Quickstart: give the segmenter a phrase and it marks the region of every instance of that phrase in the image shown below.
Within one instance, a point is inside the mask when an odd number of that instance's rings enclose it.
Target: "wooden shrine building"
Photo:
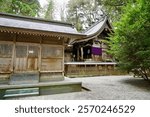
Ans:
[[[72,45],[72,58],[69,60],[74,61],[80,61],[78,62],[84,61],[82,62],[89,61],[112,61],[111,55],[107,54],[107,50],[108,48],[107,43],[106,43],[108,39],[107,40],[108,35],[112,32],[112,27],[109,21],[108,20],[107,16],[103,16],[101,20],[97,22],[83,32],[82,34],[83,34],[87,35],[81,39],[77,40],[77,39],[72,41],[70,44]]]
[[[11,85],[22,84],[29,84],[43,82],[56,81],[60,81],[64,80],[64,48],[66,44],[71,39],[77,39],[81,38],[85,35],[84,34],[78,33],[75,28],[71,24],[53,21],[49,21],[41,19],[25,17],[13,15],[8,14],[0,13],[0,84],[7,84]]]
[[[108,42],[109,41],[107,38],[112,31],[112,27],[109,21],[107,16],[103,16],[102,19],[97,22],[90,27],[81,34],[87,35],[81,38],[83,39],[77,39],[70,42],[70,46],[66,48],[65,57],[65,70],[66,76],[74,77],[83,76],[87,76],[106,75],[116,75],[121,73],[116,69],[116,64],[112,56],[106,51],[109,49]]]
[[[105,43],[107,40],[108,34],[112,32],[112,28],[106,15],[100,21],[96,23],[85,31],[81,33],[77,32],[77,31],[72,24],[54,21],[49,21],[41,19],[36,18],[32,18],[8,14],[0,13],[0,93],[0,98],[3,98],[7,91],[8,90],[24,88],[38,88],[40,94],[52,94],[57,93],[77,91],[81,91],[81,82],[69,82],[64,80],[64,75],[69,76],[82,76],[107,75],[118,74],[118,71],[116,69],[116,64],[106,50],[108,49],[107,43]]]

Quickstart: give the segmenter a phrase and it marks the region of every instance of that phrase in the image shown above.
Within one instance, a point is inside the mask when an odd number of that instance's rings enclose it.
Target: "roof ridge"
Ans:
[[[73,24],[65,22],[58,21],[54,20],[49,20],[42,18],[34,17],[28,16],[24,16],[13,14],[0,12],[0,16],[13,17],[20,19],[24,19],[31,20],[39,21],[43,22],[52,23],[64,25],[68,25],[69,26],[74,27]]]
[[[92,28],[94,27],[101,22],[105,20],[106,16],[102,17],[102,20],[99,20],[99,21],[92,24],[92,25],[82,32],[82,33],[86,33],[88,31]]]

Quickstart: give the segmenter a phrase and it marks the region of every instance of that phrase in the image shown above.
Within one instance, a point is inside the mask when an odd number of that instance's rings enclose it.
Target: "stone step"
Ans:
[[[24,96],[32,96],[39,95],[39,88],[26,88],[24,89],[14,89],[6,90],[5,95],[4,97],[7,98],[13,97]]]
[[[0,85],[0,99],[5,99],[3,98],[13,96],[17,97],[17,94],[13,92],[15,92],[18,88],[18,92],[20,91],[21,92],[25,92],[21,90],[24,89],[32,88],[36,88],[40,89],[38,91],[39,93],[37,94],[41,95],[45,95],[58,94],[62,93],[77,92],[82,91],[82,82],[73,81],[67,80],[63,80],[65,81],[49,82],[43,82],[32,84],[24,84],[8,85]],[[19,96],[22,94],[22,96],[23,96],[31,94],[36,94],[33,92],[28,91],[27,93],[22,93],[18,93],[18,97]],[[7,92],[12,92],[10,93],[5,93]]]

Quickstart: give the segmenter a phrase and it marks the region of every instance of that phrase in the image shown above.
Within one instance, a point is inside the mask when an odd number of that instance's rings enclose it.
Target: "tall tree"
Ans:
[[[104,13],[105,11],[107,15],[108,13],[108,15],[113,22],[118,21],[119,20],[121,15],[123,11],[122,12],[122,8],[128,4],[129,3],[133,3],[136,1],[134,0],[96,0],[100,6],[101,6],[104,11]]]
[[[70,0],[68,4],[68,11],[67,18],[68,22],[70,22],[74,24],[78,31],[82,31],[84,29],[88,27],[97,21],[101,19],[101,15],[103,14],[100,8],[100,7],[95,0]]]
[[[60,8],[60,20],[63,22],[67,21],[66,20],[66,11],[65,4],[63,4]]]
[[[39,11],[40,9],[40,5],[38,0],[0,0],[0,12],[10,13],[15,14],[26,16],[31,16],[33,17],[38,16]]]
[[[54,4],[53,0],[48,0],[48,4],[45,14],[45,19],[52,20],[53,20],[54,6]]]
[[[120,64],[120,68],[124,70],[131,71],[134,73],[139,75],[145,79],[149,79],[148,78],[150,75],[150,30],[149,32],[150,26],[150,13],[149,15],[150,9],[150,1],[144,0],[135,0],[137,1],[133,4],[134,3],[128,3],[128,4],[124,9],[123,8],[124,12],[121,16],[121,19],[115,25],[116,29],[115,27],[114,33],[110,38],[111,42],[110,40],[111,51],[112,53],[119,62]]]

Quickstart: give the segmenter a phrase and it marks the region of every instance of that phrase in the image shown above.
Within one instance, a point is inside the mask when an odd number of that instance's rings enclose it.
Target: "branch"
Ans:
[[[107,3],[104,5],[113,6],[122,6],[127,4],[124,3]]]

